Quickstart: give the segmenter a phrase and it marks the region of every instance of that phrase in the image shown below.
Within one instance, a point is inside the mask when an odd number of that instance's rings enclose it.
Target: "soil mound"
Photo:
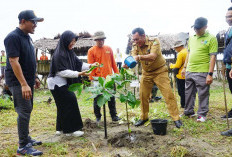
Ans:
[[[146,141],[149,141],[154,144],[155,138],[153,134],[152,133],[148,133],[139,131],[133,131],[131,132],[131,136],[128,135],[130,134],[126,131],[121,131],[123,132],[120,132],[116,135],[113,137],[108,139],[108,143],[115,147],[122,147],[135,148],[146,147],[150,144]]]

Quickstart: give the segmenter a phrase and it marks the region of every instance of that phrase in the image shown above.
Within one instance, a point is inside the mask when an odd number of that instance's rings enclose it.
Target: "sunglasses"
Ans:
[[[29,21],[31,22],[35,25],[37,25],[37,21],[31,20]]]

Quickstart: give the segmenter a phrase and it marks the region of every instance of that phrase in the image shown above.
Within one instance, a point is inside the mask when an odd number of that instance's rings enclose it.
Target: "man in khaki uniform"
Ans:
[[[132,32],[134,44],[133,45],[132,54],[137,62],[141,62],[142,66],[142,77],[140,81],[140,85],[141,115],[140,120],[136,122],[135,126],[140,126],[144,124],[148,120],[149,106],[149,99],[152,88],[155,83],[160,90],[167,104],[168,111],[174,122],[177,128],[179,128],[182,126],[182,122],[180,121],[179,112],[177,106],[177,102],[172,91],[170,84],[170,80],[168,76],[168,69],[166,65],[166,61],[162,55],[160,47],[160,43],[158,39],[154,39],[148,38],[145,34],[144,30],[141,28],[135,28]]]

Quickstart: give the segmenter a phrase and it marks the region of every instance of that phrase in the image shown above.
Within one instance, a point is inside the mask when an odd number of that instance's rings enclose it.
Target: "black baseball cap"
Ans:
[[[194,25],[191,27],[194,27],[196,29],[201,29],[203,27],[207,25],[208,21],[207,19],[203,17],[200,17],[196,19]]]
[[[22,19],[24,19],[28,21],[35,21],[40,22],[44,21],[44,18],[40,18],[36,16],[33,10],[23,10],[25,11],[21,11],[18,16],[19,21],[20,23]]]

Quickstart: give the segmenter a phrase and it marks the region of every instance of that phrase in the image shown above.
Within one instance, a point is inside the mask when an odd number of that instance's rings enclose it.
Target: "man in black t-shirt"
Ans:
[[[39,145],[43,143],[32,139],[29,135],[29,127],[30,115],[32,111],[33,105],[33,87],[39,88],[40,84],[38,79],[35,77],[36,71],[36,61],[35,57],[34,48],[32,44],[32,40],[28,34],[34,34],[35,29],[37,26],[37,22],[41,22],[45,19],[36,17],[33,10],[26,10],[19,13],[18,17],[19,21],[19,26],[15,30],[8,34],[4,41],[4,43],[7,55],[7,63],[5,73],[5,77],[6,83],[10,90],[13,95],[15,109],[18,115],[17,121],[19,141],[19,147],[16,154],[23,155],[27,154],[35,156],[44,154],[42,152],[35,149],[31,146]]]

